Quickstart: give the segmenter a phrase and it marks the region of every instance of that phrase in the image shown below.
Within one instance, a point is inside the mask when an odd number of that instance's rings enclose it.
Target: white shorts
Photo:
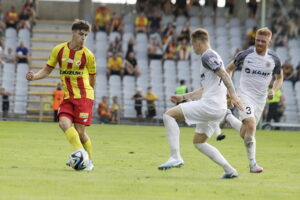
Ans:
[[[216,127],[219,126],[220,121],[222,120],[226,113],[226,109],[220,109],[208,108],[206,105],[205,106],[201,100],[197,100],[199,101],[192,101],[180,104],[179,105],[182,111],[185,118],[185,122],[189,125],[196,124],[195,132],[200,134],[202,133],[206,134],[207,137],[211,137],[215,131]]]
[[[239,95],[239,97],[244,107],[244,111],[237,110],[239,111],[239,117],[242,121],[243,120],[247,118],[255,118],[258,123],[260,119],[265,106],[265,104],[259,104],[250,98],[244,95]]]

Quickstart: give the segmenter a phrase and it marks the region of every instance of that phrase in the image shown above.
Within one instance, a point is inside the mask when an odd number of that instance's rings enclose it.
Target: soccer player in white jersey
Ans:
[[[280,60],[274,51],[268,48],[271,41],[272,33],[268,28],[264,27],[256,31],[255,47],[239,52],[231,63],[226,67],[226,69],[230,76],[236,68],[241,68],[241,74],[239,90],[237,92],[242,102],[245,109],[244,111],[239,111],[239,115],[242,122],[236,118],[231,114],[226,115],[226,119],[235,129],[239,131],[241,136],[243,139],[246,148],[250,166],[250,172],[255,173],[260,173],[264,170],[256,162],[256,140],[255,138],[256,126],[259,121],[266,102],[266,98],[272,99],[276,91],[280,89],[283,81],[283,75]],[[268,86],[273,77],[274,74],[275,79],[272,90],[268,92]]]
[[[233,168],[216,148],[205,142],[210,137],[211,137],[219,123],[225,115],[227,107],[226,99],[227,89],[232,101],[239,109],[243,109],[240,101],[235,92],[234,87],[219,55],[213,50],[210,47],[208,32],[204,29],[198,28],[191,35],[194,51],[201,57],[203,66],[200,70],[201,83],[201,87],[189,93],[171,96],[171,102],[176,103],[189,99],[201,99],[180,104],[170,109],[163,115],[163,119],[171,152],[170,157],[167,162],[159,166],[158,169],[163,170],[182,166],[184,162],[180,154],[179,139],[180,130],[176,120],[184,120],[188,125],[196,124],[195,134],[193,141],[195,147],[204,154],[223,168],[225,172],[221,178],[233,178],[238,176],[237,171]]]

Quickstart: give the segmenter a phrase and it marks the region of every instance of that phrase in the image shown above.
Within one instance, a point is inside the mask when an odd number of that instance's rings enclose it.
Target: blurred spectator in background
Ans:
[[[17,28],[18,30],[24,28],[30,30],[31,30],[30,16],[29,9],[30,8],[23,8],[20,14],[19,18],[20,20],[17,26]]]
[[[175,60],[177,59],[176,54],[177,46],[176,42],[176,38],[172,36],[170,36],[166,42],[164,46],[164,57],[163,55],[164,60],[168,60],[167,59],[171,60]]]
[[[300,19],[299,14],[295,8],[294,7],[291,11],[290,9],[289,16],[288,24],[289,30],[288,29],[289,34],[289,38],[297,38],[299,34],[299,25]]]
[[[19,45],[16,49],[16,59],[17,63],[24,63],[29,64],[30,60],[29,48],[28,50],[27,46],[26,48],[23,42],[21,41]]]
[[[133,39],[134,38],[130,38],[128,41],[127,45],[127,49],[125,57],[126,59],[128,57],[129,53],[134,52],[134,47],[135,43]]]
[[[178,94],[184,94],[188,93],[188,89],[186,85],[186,81],[184,80],[180,80],[180,85],[176,87],[175,94],[176,94],[180,95]],[[177,103],[178,106],[178,104],[186,102],[187,101],[183,101],[179,103]]]
[[[112,53],[116,53],[117,55],[121,57],[123,56],[122,43],[121,38],[118,36],[116,36],[114,41],[110,43],[108,50],[108,52],[112,54]]]
[[[294,76],[293,67],[289,61],[287,61],[283,64],[282,69],[283,67],[283,77],[285,81],[294,81]]]
[[[64,98],[64,92],[61,87],[61,83],[60,82],[57,84],[57,88],[53,91],[53,102],[52,107],[54,111],[54,122],[58,122],[59,121],[58,119],[58,115],[57,117],[59,107],[62,102]]]
[[[125,61],[124,70],[124,75],[131,75],[136,77],[136,78],[140,76],[140,71],[138,66],[137,61],[135,57],[135,53],[133,51],[129,53],[128,56]]]
[[[256,15],[257,7],[257,1],[255,0],[249,0],[248,4],[249,12],[249,17],[255,19]]]
[[[279,21],[272,27],[274,28],[273,45],[276,47],[280,46],[284,46],[287,47],[288,35],[288,28],[286,24],[285,20],[281,20],[283,21]]]
[[[247,36],[246,40],[245,49],[251,46],[254,46],[255,44],[255,40],[257,28],[257,26],[255,26],[247,32]]]
[[[101,101],[100,102],[98,106],[98,114],[100,118],[100,121],[104,123],[109,123],[110,119],[110,112],[108,104],[108,98],[107,96],[103,96]]]
[[[6,24],[4,23],[5,21],[5,15],[3,11],[3,7],[1,3],[0,4],[0,39],[1,41],[4,36],[4,31],[6,27]]]
[[[155,101],[159,100],[158,99],[158,98],[156,94],[152,92],[152,87],[148,87],[147,90],[147,92],[144,98],[147,102],[147,119],[149,119],[151,123],[153,121],[153,117],[157,116],[156,115],[156,110]]]
[[[28,11],[30,15],[31,16],[33,21],[35,21],[37,13],[37,9],[36,2],[35,0],[26,0],[24,5],[23,8],[24,9],[28,9]]]
[[[297,70],[294,77],[294,83],[297,83],[295,82],[300,81],[300,62],[296,68]]]
[[[113,98],[113,102],[110,108],[111,116],[111,122],[116,123],[120,121],[120,119],[122,112],[122,108],[121,104],[120,104],[117,96],[114,96]]]
[[[190,56],[190,46],[187,41],[187,40],[184,39],[177,47],[178,57],[179,55],[179,60],[189,60]]]
[[[281,118],[283,114],[285,109],[285,105],[284,103],[285,99],[283,95],[282,94],[281,90],[279,90],[273,95],[275,96],[271,99],[269,100],[268,98],[267,103],[268,109],[266,121],[270,123],[273,118],[274,122],[280,122],[280,118]],[[270,85],[269,88],[270,91],[272,89],[272,85]]]
[[[168,23],[168,24],[164,30],[162,34],[162,44],[165,44],[169,37],[173,36],[176,37],[176,27],[174,23]]]
[[[110,29],[109,33],[114,32],[119,32],[122,36],[123,32],[123,25],[122,18],[118,16],[117,16],[116,12],[113,12],[112,15],[110,25]]]
[[[226,0],[225,6],[228,10],[228,17],[229,19],[233,17],[234,15],[235,1],[236,0]]]
[[[148,4],[148,0],[137,0],[136,3],[136,10],[138,13],[143,12],[145,11]]]
[[[175,15],[176,17],[182,15],[186,15],[184,16],[188,17],[187,7],[187,3],[186,0],[176,0],[175,7]]]
[[[5,18],[6,27],[8,28],[10,27],[16,29],[17,27],[17,25],[19,21],[19,15],[16,11],[16,10],[15,6],[11,6],[10,10],[6,13]]]
[[[116,51],[115,53],[114,51],[113,56],[109,57],[108,61],[107,74],[107,80],[109,80],[110,75],[114,74],[116,75],[120,75],[121,79],[122,79],[124,74],[123,65],[123,61],[121,57],[117,55]]]
[[[165,16],[166,14],[167,16],[172,14],[173,10],[173,5],[170,0],[161,0],[161,8]]]
[[[161,59],[162,57],[163,52],[162,49],[162,45],[161,40],[159,34],[151,34],[150,38],[148,42],[148,58],[151,59]]]
[[[136,35],[138,33],[146,33],[147,35],[148,31],[147,29],[148,25],[148,18],[146,17],[144,12],[140,12],[140,14],[139,12],[135,20],[135,31]]]
[[[110,16],[110,12],[109,8],[108,8],[104,6],[101,6],[97,8],[95,17],[94,22],[94,32],[101,31],[108,33],[109,32]]]
[[[187,40],[189,44],[190,40],[190,35],[192,32],[192,30],[191,30],[189,21],[186,21],[180,31],[178,36],[177,37],[178,41]]]
[[[137,89],[135,94],[134,95],[131,99],[134,100],[134,107],[136,111],[136,117],[137,121],[140,121],[142,118],[142,102],[144,99],[142,95],[142,91],[141,89]]]
[[[5,122],[8,118],[8,113],[10,104],[9,103],[9,96],[11,96],[11,93],[10,93],[6,91],[5,90],[4,88],[0,88],[0,95],[2,95],[2,118]]]
[[[7,53],[5,50],[2,57],[2,61],[6,63],[14,63],[16,62],[16,58],[14,52],[10,46],[7,50]]]
[[[149,25],[148,29],[150,34],[155,33],[161,34],[162,30],[162,22],[161,17],[156,9],[155,11],[154,9],[154,12],[152,12],[150,17],[149,18]]]

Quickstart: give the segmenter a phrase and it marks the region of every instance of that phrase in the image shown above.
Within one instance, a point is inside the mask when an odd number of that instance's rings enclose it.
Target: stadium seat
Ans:
[[[12,28],[7,28],[5,31],[5,38],[12,38],[16,39],[17,37],[17,33],[16,29]]]
[[[182,16],[178,16],[176,19],[176,26],[178,27],[179,26],[183,26],[184,24],[187,20],[187,18],[181,15]]]

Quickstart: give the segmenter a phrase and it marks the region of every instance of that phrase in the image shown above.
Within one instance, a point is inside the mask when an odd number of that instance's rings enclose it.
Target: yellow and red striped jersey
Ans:
[[[94,89],[90,86],[89,79],[89,75],[92,75],[96,74],[96,67],[95,58],[93,54],[89,49],[84,46],[78,50],[73,50],[69,48],[69,42],[64,43],[60,44],[53,48],[50,56],[47,63],[48,67],[54,68],[58,62],[60,69],[60,75],[65,95],[63,99],[67,99],[71,98],[75,99],[84,98],[88,98],[94,100]]]

